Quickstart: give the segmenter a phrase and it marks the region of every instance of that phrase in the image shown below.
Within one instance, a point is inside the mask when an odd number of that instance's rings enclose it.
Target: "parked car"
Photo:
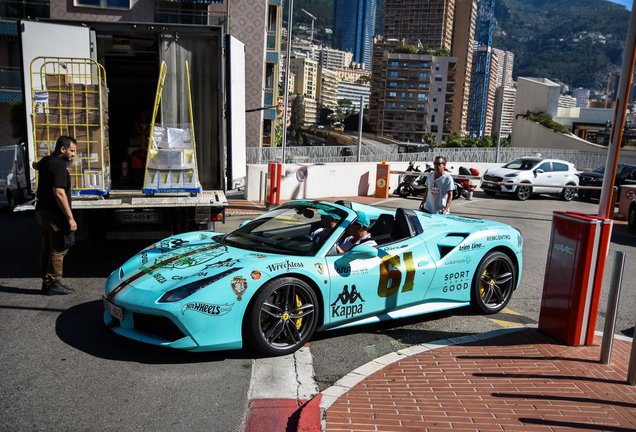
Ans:
[[[104,300],[104,323],[119,335],[145,343],[191,351],[240,349],[246,341],[268,356],[291,354],[308,342],[314,332],[365,324],[468,306],[483,314],[497,313],[507,305],[521,278],[523,238],[519,230],[502,223],[450,215],[433,215],[405,208],[391,211],[350,202],[334,203],[305,200],[287,202],[226,234],[198,231],[177,235],[158,242],[139,252],[107,278]],[[359,211],[363,211],[371,222],[369,231],[378,245],[359,244],[344,254],[335,253],[334,244],[344,236],[347,227],[360,219]],[[338,221],[330,236],[318,241],[310,236],[321,226],[321,216],[329,215]]]
[[[487,195],[494,195],[498,193],[514,194],[516,198],[523,201],[529,198],[531,194],[560,194],[562,199],[566,201],[572,200],[576,194],[576,187],[579,183],[579,177],[574,165],[566,161],[533,157],[523,157],[497,168],[489,168],[484,174],[481,187]],[[514,185],[522,182],[523,185]]]
[[[19,145],[12,145],[0,147],[0,205],[8,207],[12,211],[16,204],[20,204],[32,198],[28,191],[26,173],[25,167],[27,163],[25,146],[24,143]]]
[[[618,164],[615,179],[615,186],[620,186],[624,184],[636,183],[636,165],[624,164]],[[603,166],[591,171],[587,171],[580,173],[579,178],[579,186],[592,186],[601,187],[603,183],[605,167]],[[579,198],[586,200],[593,198],[600,198],[601,190],[590,190],[580,189],[578,193]]]

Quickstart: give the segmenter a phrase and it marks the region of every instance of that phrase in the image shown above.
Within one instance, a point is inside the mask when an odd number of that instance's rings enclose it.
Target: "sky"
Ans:
[[[627,10],[630,10],[631,12],[632,3],[633,5],[633,0],[609,0],[611,1],[618,4],[625,6],[626,6]]]

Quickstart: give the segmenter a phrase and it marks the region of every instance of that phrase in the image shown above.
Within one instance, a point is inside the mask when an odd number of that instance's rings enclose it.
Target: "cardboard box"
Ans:
[[[100,144],[100,153],[101,151],[101,143],[102,139],[101,128],[97,126],[77,126],[71,127],[71,131],[72,131],[79,147],[81,143],[85,143],[90,142],[92,148],[96,144]]]
[[[48,88],[59,88],[67,85],[72,83],[72,76],[64,74],[60,75],[56,74],[47,74],[45,78],[46,86]]]
[[[36,126],[35,131],[35,141],[55,141],[61,136],[68,136],[68,129],[63,126],[52,126],[47,125],[43,126]]]
[[[107,109],[108,105],[108,90],[105,86],[101,86],[101,93],[100,90],[100,86],[96,85],[87,85],[85,88],[85,106],[91,108],[100,108],[100,92],[101,94],[101,109]]]
[[[70,84],[67,86],[68,92],[68,106],[72,107],[81,108],[86,108],[86,86],[83,84]]]

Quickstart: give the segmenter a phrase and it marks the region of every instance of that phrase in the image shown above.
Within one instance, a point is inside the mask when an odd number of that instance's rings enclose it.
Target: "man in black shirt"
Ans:
[[[62,136],[57,139],[54,153],[42,159],[35,165],[39,175],[38,179],[37,200],[35,214],[42,236],[40,263],[42,274],[42,292],[47,295],[66,294],[74,293],[74,289],[62,284],[63,260],[69,248],[65,243],[65,234],[76,231],[77,225],[71,210],[71,181],[67,165],[73,161],[76,149],[76,141],[73,137]]]

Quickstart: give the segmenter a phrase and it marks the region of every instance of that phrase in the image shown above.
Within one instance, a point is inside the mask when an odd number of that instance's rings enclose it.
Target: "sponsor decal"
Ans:
[[[521,248],[523,244],[523,239],[521,235],[522,234],[519,234],[517,235],[518,247]]]
[[[560,244],[555,244],[554,247],[555,251],[561,252],[567,254],[573,255],[574,253],[574,248],[572,248],[568,246]]]
[[[452,219],[460,222],[467,223],[483,224],[485,221],[480,219],[461,217],[459,216],[449,215],[448,214],[447,219]]]
[[[324,266],[320,263],[316,263],[315,266],[317,271],[322,275],[324,271]]]
[[[191,302],[184,305],[181,311],[183,315],[187,311],[192,311],[212,316],[221,316],[226,314],[230,312],[234,304],[235,303],[220,305],[197,302]]]
[[[141,264],[142,266],[146,266],[148,263],[148,254],[146,250],[145,250],[141,252]]]
[[[192,277],[203,277],[207,276],[207,272],[199,272],[194,274],[185,276],[179,276],[177,275],[172,277],[171,279],[177,281],[185,280]]]
[[[184,247],[182,251],[178,253],[171,252],[157,258],[153,266],[156,270],[160,268],[167,269],[183,269],[204,264],[214,260],[227,253],[227,248],[223,245],[215,244],[203,247],[195,246]]]
[[[457,272],[449,273],[445,274],[444,279],[445,284],[442,289],[443,293],[457,291],[464,289],[468,289],[470,285],[470,271],[459,271]]]
[[[250,274],[251,279],[255,280],[256,281],[260,280],[262,276],[261,272],[258,270],[253,270]]]
[[[458,249],[458,250],[462,252],[474,250],[478,249],[482,249],[486,246],[481,243],[470,243],[472,244],[468,244],[460,245]]]
[[[267,266],[267,270],[271,272],[282,270],[288,270],[294,268],[303,268],[304,264],[300,262],[292,262],[288,260],[286,261],[281,263],[271,264]]]
[[[211,237],[209,236],[211,235],[202,233],[198,235],[200,240],[205,240]]]
[[[445,223],[435,223],[431,224],[426,224],[421,227],[425,230],[443,227],[445,227],[449,224]]]
[[[229,258],[227,259],[210,264],[207,264],[205,268],[203,269],[218,268],[228,268],[232,267],[239,262],[241,260]]]
[[[167,279],[163,276],[160,274],[154,274],[152,275],[155,280],[161,284],[167,282]]]
[[[407,245],[405,244],[401,244],[403,245],[392,246],[384,248],[382,248],[386,251],[401,249],[407,247]]]
[[[511,236],[506,234],[504,235],[497,235],[487,236],[487,241],[495,241],[510,240]]]
[[[464,264],[468,264],[471,260],[471,259],[470,255],[468,255],[464,257],[463,258],[449,261],[444,262],[444,265],[450,266],[451,265]]]
[[[347,318],[351,318],[363,312],[363,306],[364,300],[361,295],[357,290],[355,285],[352,285],[350,291],[348,285],[345,285],[342,291],[331,305],[332,318],[334,317]],[[358,299],[361,303],[359,304],[354,304]]]
[[[267,256],[263,254],[253,253],[250,253],[245,255],[245,256],[248,257],[262,258],[266,258]]]
[[[237,296],[237,301],[241,301],[243,295],[247,289],[247,280],[242,277],[238,276],[233,278],[231,282],[231,286],[233,291]]]

